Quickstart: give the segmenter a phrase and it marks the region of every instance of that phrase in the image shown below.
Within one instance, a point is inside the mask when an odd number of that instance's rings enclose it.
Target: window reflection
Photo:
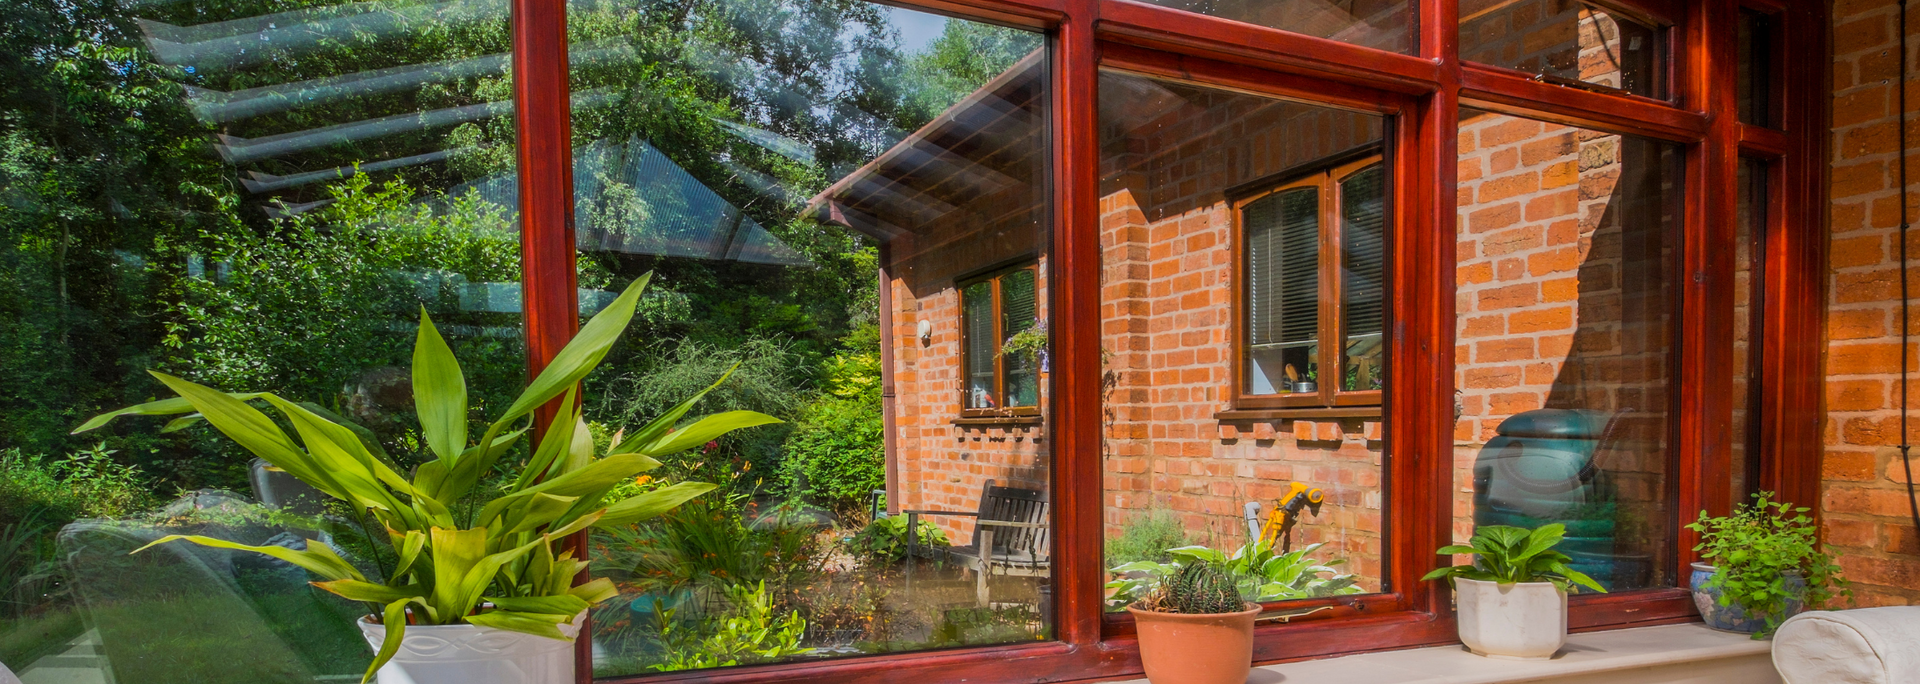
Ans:
[[[1590,84],[1655,98],[1665,98],[1665,38],[1661,28],[1596,4],[1571,0],[1466,0],[1460,3],[1460,54],[1462,59],[1535,73],[1547,80],[1573,84]]]
[[[423,462],[408,365],[421,312],[431,314],[466,370],[472,404],[502,408],[526,381],[518,217],[514,197],[481,190],[515,184],[507,9],[501,0],[437,2],[154,2],[10,6],[13,40],[1,76],[9,93],[0,190],[9,209],[0,213],[0,341],[0,608],[0,661],[27,682],[300,682],[358,679],[373,655],[352,623],[366,608],[313,589],[305,572],[265,557],[173,544],[131,557],[128,552],[169,533],[194,533],[247,544],[295,545],[303,537],[329,540],[374,577],[386,549],[352,522],[355,516],[188,420],[127,419],[77,437],[68,433],[90,415],[170,394],[144,372],[153,368],[221,389],[271,391],[365,429],[403,470]],[[625,43],[584,46],[575,59],[590,63],[630,49]],[[605,294],[589,286],[580,296],[584,312],[605,305]]]
[[[1240,576],[1247,600],[1273,601],[1386,591],[1381,393],[1341,376],[1378,378],[1383,213],[1385,120],[1379,116],[1107,71],[1100,80],[1102,301],[1102,348],[1107,351],[1103,431],[1107,608],[1118,612],[1156,585],[1176,564],[1196,562],[1191,545],[1261,560]]]
[[[1320,0],[1138,0],[1147,3],[1259,25],[1393,52],[1408,52],[1413,49],[1417,22],[1415,5],[1405,0],[1347,0],[1339,2]]]
[[[1041,34],[871,4],[740,0],[653,3],[574,1],[569,15],[574,56],[624,45],[631,51],[574,63],[575,217],[583,286],[612,289],[652,272],[650,291],[679,303],[631,345],[615,351],[589,416],[611,434],[714,382],[721,385],[693,411],[757,410],[788,422],[738,433],[672,459],[637,487],[712,481],[722,488],[663,518],[594,534],[595,571],[616,580],[622,594],[595,611],[595,674],[605,677],[1049,638],[1051,617],[1047,335],[1046,64]],[[727,642],[739,625],[752,626],[755,643]],[[475,189],[486,197],[513,193],[505,182]]]
[[[1558,548],[1574,558],[1573,566],[1612,590],[1672,586],[1669,429],[1676,299],[1671,277],[1679,257],[1681,150],[1673,144],[1464,109],[1460,123],[1457,329],[1456,517],[1454,539],[1467,540],[1476,526],[1507,525],[1531,528],[1556,521],[1568,526],[1568,537]]]

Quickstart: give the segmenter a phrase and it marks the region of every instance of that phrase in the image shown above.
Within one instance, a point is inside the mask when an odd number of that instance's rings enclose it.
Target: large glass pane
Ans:
[[[1320,37],[1388,51],[1409,52],[1416,46],[1417,12],[1415,4],[1406,0],[1347,0],[1340,2],[1328,2],[1324,0],[1138,0],[1147,3]]]
[[[224,390],[274,392],[365,428],[404,472],[426,461],[408,373],[416,325],[429,312],[466,370],[474,418],[498,415],[525,381],[516,204],[496,190],[516,185],[507,7],[494,2],[30,2],[9,3],[0,72],[0,265],[0,581],[0,661],[27,682],[220,683],[358,681],[372,654],[352,620],[368,610],[311,587],[309,574],[276,559],[174,543],[129,556],[128,552],[165,534],[192,533],[246,543],[298,546],[303,538],[328,540],[375,579],[392,550],[373,542],[356,514],[251,457],[197,420],[168,432],[169,417],[127,417],[75,436],[68,432],[101,411],[174,395],[146,372],[153,369]]]
[[[780,417],[784,424],[751,428],[671,458],[638,488],[707,481],[720,487],[659,518],[594,534],[594,570],[616,582],[621,595],[594,610],[594,669],[602,677],[1050,638],[1049,445],[1046,430],[1047,64],[1042,34],[860,2],[579,0],[569,9],[574,54],[603,50],[605,59],[575,60],[576,210],[583,286],[612,290],[653,273],[633,341],[610,354],[603,379],[589,385],[588,418],[604,435],[633,428],[719,381],[692,414],[751,409]]]
[[[1613,590],[1668,586],[1674,582],[1669,440],[1676,298],[1673,273],[1680,249],[1681,148],[1671,144],[1465,109],[1459,134],[1458,313],[1455,539],[1466,540],[1476,526],[1566,524],[1569,537],[1558,547],[1576,560],[1574,566]]]
[[[1462,0],[1460,7],[1460,51],[1461,59],[1540,74],[1545,79],[1574,84],[1591,84],[1656,98],[1665,98],[1666,54],[1662,29],[1602,6],[1576,0]]]
[[[1768,217],[1768,166],[1765,161],[1743,157],[1737,171],[1737,213],[1736,228],[1733,379],[1732,462],[1732,501],[1743,503],[1757,490],[1761,472],[1759,456],[1759,424],[1753,420],[1759,407],[1760,359],[1757,332],[1761,323],[1761,287],[1764,282],[1764,242]]]
[[[1118,611],[1153,588],[1175,563],[1196,562],[1169,550],[1195,544],[1254,560],[1283,549],[1305,550],[1298,562],[1278,561],[1243,575],[1249,600],[1273,601],[1385,591],[1384,455],[1377,404],[1328,419],[1257,408],[1322,401],[1312,384],[1334,316],[1322,315],[1344,262],[1327,223],[1365,216],[1367,179],[1344,173],[1380,156],[1386,122],[1379,116],[1107,71],[1099,81],[1101,146],[1102,348],[1107,351],[1104,438],[1105,528],[1110,610]],[[1339,209],[1335,177],[1354,183],[1355,209]]]

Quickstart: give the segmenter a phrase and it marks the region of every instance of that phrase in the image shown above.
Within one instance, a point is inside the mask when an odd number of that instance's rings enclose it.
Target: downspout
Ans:
[[[1900,371],[1900,439],[1899,450],[1909,495],[1910,513],[1916,532],[1920,532],[1920,498],[1916,493],[1911,457],[1912,445],[1909,438],[1909,348],[1911,336],[1909,322],[1911,311],[1908,240],[1907,235],[1912,227],[1908,208],[1909,190],[1907,169],[1908,149],[1906,126],[1907,112],[1907,90],[1909,66],[1907,0],[1899,0],[1899,70],[1897,124],[1899,128],[1897,171],[1901,203],[1901,219],[1898,243],[1901,304],[1900,328],[1901,332]]]
[[[881,340],[880,358],[881,370],[883,429],[883,451],[885,470],[886,511],[890,514],[898,514],[902,507],[898,447],[896,431],[896,391],[895,387],[893,305],[889,267],[891,250],[887,244],[880,244],[877,265],[877,288],[878,322]]]

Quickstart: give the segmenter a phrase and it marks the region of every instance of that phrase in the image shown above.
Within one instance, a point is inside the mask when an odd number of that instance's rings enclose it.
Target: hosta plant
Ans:
[[[154,545],[183,540],[207,546],[257,552],[292,563],[323,578],[314,585],[348,599],[375,605],[387,634],[363,682],[395,654],[408,625],[472,624],[564,640],[557,626],[570,623],[587,608],[617,593],[604,577],[575,587],[573,581],[588,564],[563,545],[565,537],[592,527],[617,527],[654,517],[714,488],[712,484],[684,482],[620,498],[608,496],[613,489],[660,465],[656,458],[700,446],[734,430],[779,421],[763,414],[735,410],[681,422],[703,391],[598,453],[584,421],[577,387],[626,329],[647,279],[642,277],[590,321],[476,440],[469,434],[467,385],[457,360],[424,311],[414,347],[412,374],[414,401],[429,459],[405,477],[370,432],[309,403],[296,403],[266,392],[226,393],[159,372],[152,374],[180,396],[121,409],[93,418],[74,432],[91,431],[122,415],[186,415],[169,425],[170,430],[202,420],[260,458],[383,524],[395,561],[383,578],[369,578],[325,543],[308,539],[303,550],[272,546],[249,546],[201,536],[167,536]],[[560,404],[524,463],[500,472],[498,462],[528,433],[536,410],[558,398]],[[292,436],[254,403],[264,403],[294,429]]]
[[[1475,558],[1473,565],[1443,567],[1428,573],[1422,580],[1463,578],[1505,584],[1540,582],[1550,582],[1563,592],[1577,591],[1581,587],[1604,593],[1605,589],[1587,575],[1569,567],[1570,557],[1552,548],[1564,539],[1564,525],[1553,523],[1531,530],[1509,526],[1485,526],[1477,528],[1469,545],[1450,545],[1437,550],[1440,555],[1473,554]]]
[[[1109,569],[1115,578],[1107,584],[1109,610],[1117,611],[1153,593],[1168,579],[1187,567],[1197,565],[1213,565],[1233,580],[1246,600],[1268,602],[1361,593],[1356,576],[1337,571],[1344,559],[1321,562],[1313,556],[1324,544],[1312,544],[1284,553],[1275,553],[1269,544],[1257,541],[1243,546],[1230,555],[1202,545],[1185,546],[1166,550],[1172,561],[1164,563],[1148,560],[1125,563]]]

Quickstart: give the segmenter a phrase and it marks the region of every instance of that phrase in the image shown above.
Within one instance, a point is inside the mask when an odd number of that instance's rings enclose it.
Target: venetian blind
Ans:
[[[1319,251],[1319,201],[1317,188],[1300,188],[1273,194],[1248,204],[1243,210],[1243,228],[1247,245],[1247,265],[1248,343],[1254,345],[1313,341],[1317,335],[1319,306],[1318,289]]]
[[[1377,165],[1348,176],[1340,186],[1343,253],[1344,325],[1347,336],[1382,333],[1384,317],[1384,168]]]
[[[979,282],[965,287],[962,293],[963,332],[967,387],[967,407],[972,408],[995,408],[997,399],[992,396],[994,389],[994,359],[998,344],[995,338],[991,282]]]

